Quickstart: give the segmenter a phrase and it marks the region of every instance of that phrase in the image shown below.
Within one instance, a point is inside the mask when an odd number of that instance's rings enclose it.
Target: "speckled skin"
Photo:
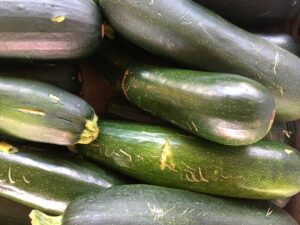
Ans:
[[[174,1],[166,0],[117,0],[113,1],[109,0],[99,0],[100,5],[112,26],[129,40],[150,52],[170,58],[190,67],[212,71],[224,72],[243,75],[255,80],[267,87],[274,96],[276,104],[277,119],[284,120],[294,120],[300,118],[300,90],[299,86],[300,80],[300,59],[291,53],[235,26],[195,2],[188,0],[178,0]]]
[[[7,154],[1,152],[2,148],[0,145],[0,195],[36,209],[39,209],[49,213],[59,214],[63,213],[68,203],[79,196],[91,192],[95,192],[114,185],[126,183],[126,180],[111,172],[96,166],[88,162],[73,156],[68,152],[64,153],[61,149],[54,151],[55,147],[47,151],[42,148],[31,147],[30,145],[24,145],[7,142],[19,151]]]
[[[90,53],[97,47],[101,39],[101,21],[99,9],[95,3],[91,0],[34,0],[6,0],[1,2],[0,7],[0,58],[9,58],[60,59],[65,59],[83,57]]]
[[[260,199],[274,199],[288,197],[300,191],[300,155],[296,150],[288,146],[274,142],[266,142],[262,141],[252,145],[240,147],[226,146],[211,142],[185,134],[173,129],[164,127],[126,122],[116,122],[102,121],[99,125],[101,134],[91,145],[77,145],[77,150],[83,155],[99,163],[148,183],[163,186],[175,187],[203,193],[234,197]]]
[[[180,190],[162,187],[146,185],[125,185],[109,188],[102,192],[81,197],[70,203],[63,217],[62,225],[80,225],[84,224],[95,225],[258,225],[294,225],[298,224],[283,210],[266,202],[259,202],[238,200],[226,199]]]

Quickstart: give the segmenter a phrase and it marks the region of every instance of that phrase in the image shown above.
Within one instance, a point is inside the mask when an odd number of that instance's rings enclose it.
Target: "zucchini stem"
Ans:
[[[88,144],[95,140],[98,136],[99,131],[97,123],[98,119],[97,115],[94,115],[93,119],[89,120],[86,121],[85,128],[80,137],[79,142],[78,140],[77,144]]]

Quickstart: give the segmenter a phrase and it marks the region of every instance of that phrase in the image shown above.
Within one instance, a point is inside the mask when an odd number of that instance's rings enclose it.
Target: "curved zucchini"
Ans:
[[[63,213],[69,202],[79,196],[91,192],[95,192],[116,185],[126,183],[126,180],[107,170],[98,167],[81,159],[75,158],[70,152],[55,151],[52,146],[52,149],[45,151],[41,148],[33,147],[27,144],[19,144],[1,141],[0,144],[0,195],[28,206],[42,210],[46,212],[57,214]]]
[[[230,73],[246,76],[259,82],[269,89],[275,98],[276,106],[277,119],[288,121],[300,118],[300,87],[299,89],[300,78],[299,74],[300,68],[300,59],[291,53],[235,26],[226,21],[217,15],[198,4],[190,0],[178,0],[174,2],[167,0],[154,1],[142,0],[138,1],[134,0],[115,1],[107,0],[98,0],[101,6],[112,26],[125,37],[141,47],[153,53],[171,58],[190,67],[210,71],[214,71]]]
[[[274,25],[288,20],[296,16],[296,15],[300,10],[300,2],[296,1],[282,0],[250,0],[252,1],[244,0],[193,0],[196,2],[216,12],[220,15],[232,22],[241,26],[250,26],[254,27],[263,26]]]
[[[72,94],[49,84],[43,83],[36,81],[0,76],[0,132],[6,135],[28,140],[39,142],[49,143],[61,145],[72,145],[78,143],[89,143],[98,136],[97,118],[92,107],[82,99]]]
[[[62,217],[49,217],[42,213],[35,210],[31,212],[32,225],[77,225],[82,224],[97,225],[101,224],[128,225],[155,225],[162,224],[185,225],[250,225],[269,225],[273,224],[280,225],[296,225],[296,223],[287,212],[273,205],[263,202],[237,200],[215,197],[186,191],[163,187],[147,185],[121,185],[123,186],[113,187],[101,192],[83,196],[70,203]]]
[[[11,58],[22,58],[26,59],[30,58],[39,59],[65,59],[82,57],[87,55],[93,51],[98,45],[101,39],[101,21],[99,9],[95,3],[91,0],[62,0],[58,1],[54,0],[21,0],[10,0],[0,5],[0,57]]]
[[[13,62],[15,63],[0,62],[0,74],[3,76],[28,79],[31,80],[35,80],[49,83],[63,89],[67,91],[75,94],[79,94],[81,87],[81,81],[80,68],[78,64],[74,63],[59,63],[55,62],[51,63],[19,63]]]
[[[300,191],[300,153],[288,146],[274,142],[266,142],[262,141],[252,145],[239,147],[222,145],[194,137],[169,128],[143,124],[112,122],[100,122],[101,134],[91,145],[77,145],[76,149],[81,154],[95,161],[150,184],[173,187],[199,192],[232,197],[262,199],[275,199],[291,196]]]
[[[149,65],[145,65],[129,58],[120,56],[112,50],[104,56],[106,61],[111,62],[106,64],[109,67],[113,68],[113,72],[109,72],[109,75],[114,75],[120,82],[116,85],[121,89],[128,100],[151,114],[167,121],[189,132],[215,142],[228,145],[245,145],[254,143],[263,138],[268,132],[273,122],[275,114],[275,105],[273,97],[266,88],[257,82],[241,76],[231,74],[204,72],[163,67]]]

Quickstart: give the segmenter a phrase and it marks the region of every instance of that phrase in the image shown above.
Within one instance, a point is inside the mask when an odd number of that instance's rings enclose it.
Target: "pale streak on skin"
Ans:
[[[274,74],[277,74],[277,70],[276,69],[278,64],[279,58],[279,54],[280,53],[276,52],[275,59],[275,61],[273,69]]]
[[[15,182],[12,178],[11,173],[11,168],[9,167],[8,173],[9,183],[11,184],[15,184]]]

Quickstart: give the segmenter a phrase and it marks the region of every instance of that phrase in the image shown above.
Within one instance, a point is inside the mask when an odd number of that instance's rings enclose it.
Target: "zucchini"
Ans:
[[[6,76],[11,77],[22,78],[32,80],[36,80],[49,83],[63,89],[67,91],[75,94],[79,94],[81,87],[81,73],[79,65],[75,63],[63,62],[65,63],[50,62],[44,63],[42,62],[22,63],[0,62],[0,72],[1,76]]]
[[[88,145],[76,145],[77,151],[89,159],[145,182],[156,185],[173,187],[211,194],[240,198],[267,199],[284,198],[295,194],[300,191],[300,153],[291,147],[280,143],[263,141],[247,146],[227,146],[197,138],[173,129],[158,126],[125,122],[118,122],[102,121],[99,125],[102,134],[92,143]]]
[[[196,2],[216,12],[220,15],[232,22],[241,26],[250,26],[255,27],[262,26],[275,25],[279,23],[284,22],[296,16],[300,9],[300,2],[296,1],[278,0],[253,0],[249,1],[245,0],[193,0]]]
[[[62,217],[52,218],[34,209],[30,214],[32,221],[32,225],[76,225],[82,224],[97,225],[101,224],[112,225],[156,225],[160,224],[185,225],[257,225],[269,225],[273,224],[280,225],[296,225],[296,223],[287,212],[275,206],[265,202],[260,202],[228,199],[215,197],[186,191],[163,187],[147,185],[124,185],[113,187],[101,192],[83,196],[70,203]]]
[[[266,88],[257,82],[241,76],[230,74],[206,72],[195,71],[148,65],[126,56],[120,55],[112,50],[103,56],[106,66],[113,68],[108,74],[115,76],[117,81],[116,88],[120,88],[129,101],[153,115],[165,120],[189,132],[215,142],[228,145],[245,145],[254,143],[263,138],[268,132],[273,122],[275,114],[275,105],[273,97]]]
[[[7,58],[38,59],[66,59],[83,57],[91,53],[98,46],[101,39],[101,19],[99,10],[96,4],[91,0],[34,0],[9,0],[2,3],[0,7],[0,58]]]
[[[0,74],[0,133],[5,135],[33,141],[63,145],[72,145],[78,143],[89,143],[98,136],[97,118],[92,107],[82,99],[72,94],[49,84],[30,80],[1,76]]]
[[[275,98],[276,104],[277,119],[285,121],[300,119],[300,91],[299,87],[300,79],[299,73],[300,69],[300,59],[291,53],[231,24],[212,12],[198,4],[189,0],[178,0],[175,2],[167,0],[154,1],[144,0],[137,1],[135,0],[113,1],[109,0],[99,0],[100,5],[109,21],[114,28],[128,39],[143,48],[153,53],[167,57],[177,61],[191,68],[203,69],[214,72],[221,72],[237,74],[246,76],[259,82],[269,89]]]
[[[69,151],[55,151],[55,147],[46,150],[40,147],[32,147],[31,145],[19,143],[0,141],[0,195],[33,208],[39,209],[49,213],[62,214],[69,202],[80,195],[101,190],[112,186],[126,183],[126,180],[112,172],[98,167],[81,159],[74,157]]]

